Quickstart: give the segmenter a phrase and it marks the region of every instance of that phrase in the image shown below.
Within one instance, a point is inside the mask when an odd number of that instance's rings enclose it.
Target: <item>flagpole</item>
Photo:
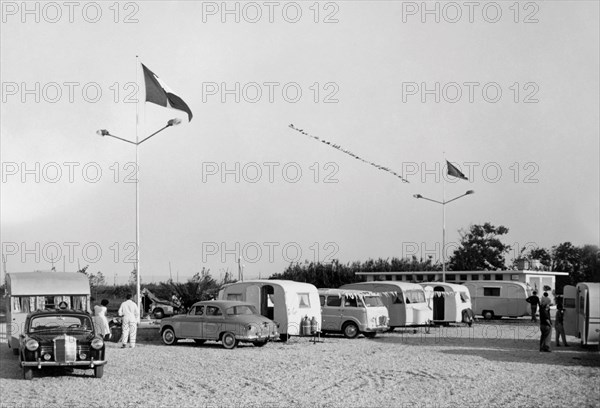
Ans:
[[[443,225],[442,238],[442,264],[443,268],[442,273],[442,282],[445,282],[446,276],[445,248],[446,229],[445,214],[446,216],[445,209],[445,205],[446,201],[445,196],[445,181],[444,172],[442,166],[442,188],[443,192],[442,197],[442,203],[443,214],[442,221]],[[444,150],[443,154],[444,164],[446,161],[445,152]]]
[[[139,315],[141,320],[142,311],[140,307],[141,305],[141,287],[140,266],[139,227],[139,168],[138,164],[139,160],[139,154],[138,150],[139,146],[139,98],[136,102],[136,136],[135,159],[136,171],[135,192],[136,222],[135,220],[136,234],[136,255],[135,259],[136,281],[136,290],[137,306],[140,313]],[[139,73],[139,56],[136,55],[136,85],[140,90]],[[140,94],[138,91],[138,99]]]

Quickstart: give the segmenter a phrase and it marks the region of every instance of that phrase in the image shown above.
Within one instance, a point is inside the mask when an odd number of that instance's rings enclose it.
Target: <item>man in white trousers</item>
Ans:
[[[118,313],[118,315],[122,317],[122,336],[120,340],[121,347],[125,349],[128,339],[129,339],[131,349],[135,347],[137,327],[137,324],[139,320],[139,310],[136,304],[132,300],[132,294],[126,294],[126,301],[121,304]]]

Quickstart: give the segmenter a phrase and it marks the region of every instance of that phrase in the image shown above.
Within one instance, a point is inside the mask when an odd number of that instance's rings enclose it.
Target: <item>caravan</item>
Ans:
[[[68,308],[90,312],[90,288],[89,281],[86,275],[81,273],[55,272],[29,272],[25,273],[10,273],[6,274],[7,306],[7,336],[8,344],[16,356],[19,352],[19,336],[23,333],[25,321],[28,314],[37,310],[52,309],[58,308],[59,303],[65,302]]]
[[[473,306],[473,311],[476,315],[480,315],[487,319],[500,318],[503,316],[514,317],[531,316],[530,305],[525,301],[532,293],[531,288],[526,284],[521,282],[505,281],[493,281],[469,281],[462,284],[469,289]]]
[[[565,286],[563,294],[563,305],[565,310],[564,321],[564,326],[566,334],[581,338],[581,345],[600,345],[600,283],[594,283],[582,282],[574,286]]]
[[[224,286],[219,293],[218,300],[234,300],[247,302],[255,306],[260,314],[278,323],[279,327],[280,339],[285,342],[292,335],[301,335],[301,323],[307,316],[310,321],[314,318],[317,322],[321,322],[321,312],[318,292],[316,287],[311,284],[285,280],[252,280],[232,283]]]
[[[433,311],[433,322],[445,324],[449,323],[467,323],[470,327],[473,322],[473,316],[472,305],[469,291],[465,286],[451,283],[439,282],[428,282],[426,283],[420,283],[425,290],[426,297],[429,305]]]
[[[429,325],[433,319],[432,309],[427,305],[424,290],[420,285],[413,283],[394,281],[370,281],[344,285],[339,289],[355,289],[381,293],[381,298],[389,313],[389,325],[392,330],[396,327]]]

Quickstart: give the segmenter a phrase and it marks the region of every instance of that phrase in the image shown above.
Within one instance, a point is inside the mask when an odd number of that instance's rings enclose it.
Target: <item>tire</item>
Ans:
[[[174,345],[177,343],[178,339],[175,334],[174,330],[170,327],[167,327],[162,333],[162,340],[165,345]]]
[[[370,338],[371,339],[376,337],[377,333],[378,332],[367,332],[363,333],[366,338]]]
[[[94,369],[94,377],[97,378],[102,378],[103,376],[104,371],[104,367],[103,365],[101,366],[95,366]]]
[[[346,338],[352,339],[357,337],[359,333],[359,331],[358,327],[355,323],[351,322],[346,322],[348,323],[345,323],[342,329],[343,333]]]
[[[269,342],[266,340],[264,341],[257,341],[253,342],[254,346],[259,347],[263,347]]]
[[[33,376],[33,369],[29,367],[23,367],[23,378],[26,380],[32,380]]]
[[[280,341],[283,342],[287,342],[290,336],[287,334],[280,334]]]
[[[227,332],[223,334],[221,339],[223,347],[230,350],[236,348],[238,344],[238,340],[236,339],[234,334],[230,332]]]
[[[194,339],[194,340],[197,346],[198,345],[202,345],[207,341],[204,339]]]
[[[153,314],[154,318],[157,319],[162,319],[164,316],[164,312],[162,308],[156,308],[158,309],[154,309]]]
[[[482,314],[485,320],[490,320],[494,318],[494,313],[491,311],[483,311]]]

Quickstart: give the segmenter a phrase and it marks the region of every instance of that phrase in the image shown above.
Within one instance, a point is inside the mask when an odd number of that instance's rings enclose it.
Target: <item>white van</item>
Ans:
[[[307,317],[309,321],[314,318],[317,322],[321,322],[321,310],[317,288],[311,284],[286,280],[250,280],[224,285],[217,298],[223,300],[234,300],[247,302],[255,306],[260,314],[276,322],[279,326],[280,340],[285,341],[292,335],[301,335],[301,322]]]
[[[473,311],[476,315],[480,315],[487,319],[499,318],[503,316],[514,317],[531,316],[530,304],[525,301],[532,293],[532,289],[526,284],[521,282],[503,281],[493,281],[469,281],[462,284],[468,288],[471,296],[472,307]]]
[[[321,307],[322,320],[321,327],[321,332],[342,332],[346,338],[356,338],[360,332],[371,339],[378,333],[384,332],[390,329],[388,325],[389,318],[388,311],[382,302],[378,293],[358,290],[344,289],[318,289]]]
[[[429,305],[433,311],[433,322],[438,323],[446,324],[449,323],[466,323],[470,326],[473,322],[472,302],[468,288],[462,285],[443,282],[424,282],[419,284],[425,289],[426,297]]]
[[[564,317],[564,326],[566,334],[581,338],[581,345],[599,345],[600,341],[600,283],[581,282],[574,286],[568,285],[564,287],[563,298],[563,304],[565,312]]]
[[[30,313],[37,310],[51,309],[58,308],[59,303],[65,302],[68,308],[82,310],[90,312],[90,287],[88,277],[81,273],[55,272],[28,272],[24,273],[10,273],[6,274],[7,306],[7,336],[8,344],[16,356],[19,352],[19,336],[23,331],[26,317]]]
[[[371,281],[369,282],[362,282],[344,285],[339,289],[354,289],[363,290],[380,293],[382,301],[388,310],[390,320],[389,325],[392,330],[397,327],[414,326],[422,326],[431,324],[433,316],[432,310],[427,304],[423,287],[418,284],[406,282],[392,281]]]

